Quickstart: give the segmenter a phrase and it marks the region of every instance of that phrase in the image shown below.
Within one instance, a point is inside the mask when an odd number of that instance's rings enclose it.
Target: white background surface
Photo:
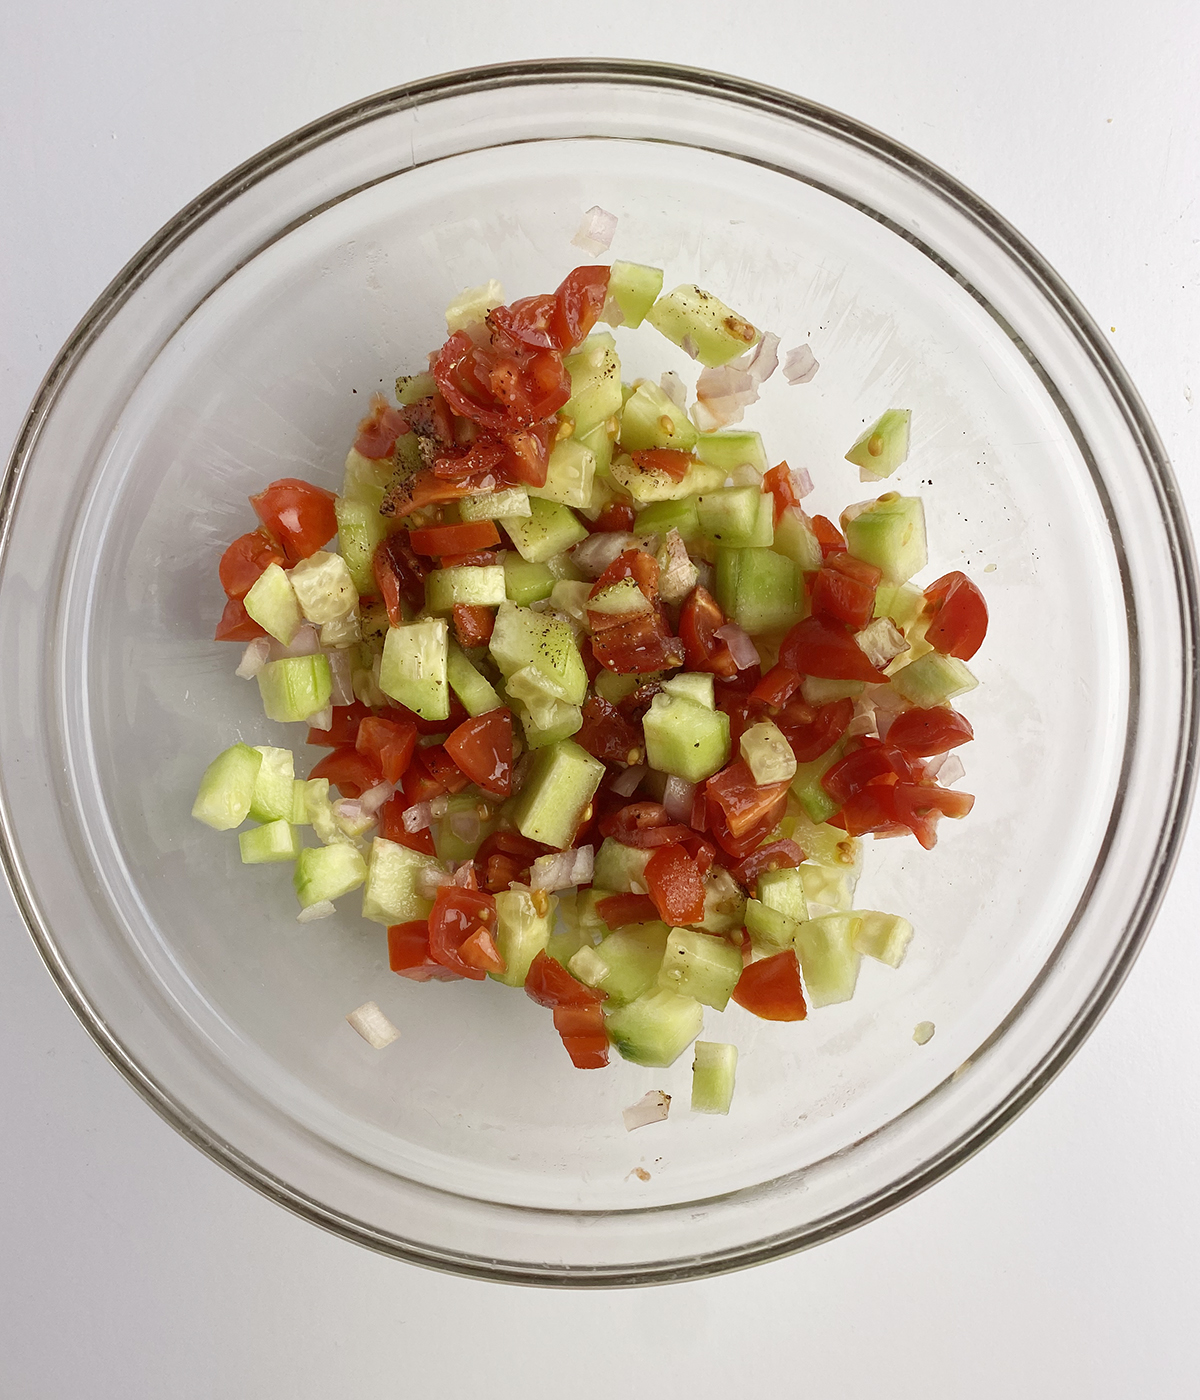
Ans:
[[[1200,829],[1195,829],[1150,942],[1112,1011],[1064,1074],[998,1142],[927,1194],[867,1228],[802,1256],[728,1278],[643,1292],[568,1294],[495,1287],[413,1270],[332,1238],[257,1197],[179,1139],[129,1089],[80,1028],[45,973],[7,895],[0,896],[0,1400],[241,1400],[307,1400],[348,1394],[595,1398],[621,1390],[705,1399],[749,1390],[766,1397],[1032,1397],[1171,1400],[1200,1394],[1194,1339],[1200,1292],[1198,1049]],[[423,75],[507,58],[613,54],[723,68],[827,102],[905,142],[958,176],[1011,219],[1058,268],[1111,337],[1157,421],[1195,518],[1200,511],[1193,392],[1200,392],[1200,158],[1195,81],[1200,12],[1193,0],[1044,0],[719,4],[611,1],[567,8],[461,1],[454,7],[370,0],[44,0],[36,6],[7,0],[0,51],[0,446],[6,447],[59,345],[114,273],[175,210],[231,167],[295,127],[359,96]]]

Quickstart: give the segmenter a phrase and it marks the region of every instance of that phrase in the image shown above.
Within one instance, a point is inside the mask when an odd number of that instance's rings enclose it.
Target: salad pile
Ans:
[[[292,749],[234,743],[204,773],[193,815],[220,831],[237,828],[244,863],[290,862],[303,922],[332,914],[335,901],[360,888],[363,918],[385,926],[391,970],[414,981],[494,978],[546,1005],[573,1064],[605,1066],[611,1047],[639,1065],[668,1066],[701,1034],[705,1006],[722,1011],[731,999],[760,1018],[791,1021],[852,996],[863,953],[898,966],[913,930],[903,917],[852,907],[864,836],[910,836],[932,848],[940,817],[966,817],[974,800],[949,786],[963,771],[953,749],[972,738],[971,724],[949,704],[977,684],[966,664],[984,640],[988,613],[976,585],[957,571],[922,589],[909,582],[928,562],[921,500],[891,492],[846,508],[838,523],[802,511],[808,473],[770,462],[758,433],[734,427],[778,362],[778,344],[710,293],[686,284],[663,296],[661,270],[617,262],[574,269],[555,292],[506,303],[497,283],[466,292],[447,309],[448,337],[423,371],[398,379],[396,405],[377,395],[348,455],[340,496],[301,480],[278,480],[250,500],[260,524],[227,548],[218,571],[228,600],[215,636],[245,644],[237,675],[256,679],[268,720],[305,723],[308,743],[329,750],[303,777]],[[623,384],[615,337],[597,323],[633,329],[645,322],[701,362],[691,414],[678,375]],[[846,453],[866,480],[885,478],[907,457],[909,413],[890,409]],[[727,1112],[737,1056],[732,1044],[696,1044],[693,1107]],[[371,1002],[352,1023],[378,1045],[396,1033]],[[783,367],[793,383],[810,377],[817,364],[802,346]]]

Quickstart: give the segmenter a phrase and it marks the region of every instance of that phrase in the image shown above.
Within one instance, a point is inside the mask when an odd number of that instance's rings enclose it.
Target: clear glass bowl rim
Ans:
[[[1200,617],[1196,565],[1188,522],[1166,451],[1127,373],[1078,300],[1051,266],[1005,219],[958,181],[909,148],[843,114],[785,91],[728,74],[664,63],[613,59],[559,59],[490,65],[425,78],[372,95],[334,111],[267,147],[208,188],[159,230],[118,273],[75,328],[47,373],[19,430],[0,488],[0,569],[2,573],[21,484],[41,431],[74,369],[119,309],[190,234],[243,191],[310,150],[396,109],[411,108],[483,90],[574,84],[624,84],[713,96],[836,136],[918,180],[964,215],[1040,288],[1105,381],[1134,437],[1162,513],[1164,530],[1175,545],[1172,561],[1178,598],[1185,670],[1194,676]],[[962,1136],[952,1149],[830,1224],[803,1235],[748,1243],[735,1254],[695,1258],[669,1271],[536,1274],[528,1268],[446,1251],[439,1257],[406,1246],[303,1196],[214,1138],[128,1054],[73,976],[25,881],[6,800],[0,791],[0,861],[33,941],[65,999],[98,1046],[156,1112],[213,1160],[271,1199],[320,1227],[397,1258],[491,1281],[583,1286],[623,1286],[699,1277],[774,1259],[845,1232],[903,1203],[959,1166],[1018,1116],[1061,1070],[1095,1027],[1126,978],[1153,923],[1180,852],[1195,788],[1200,707],[1187,677],[1177,739],[1177,779],[1167,800],[1161,840],[1140,901],[1105,977],[1038,1066],[998,1110]]]

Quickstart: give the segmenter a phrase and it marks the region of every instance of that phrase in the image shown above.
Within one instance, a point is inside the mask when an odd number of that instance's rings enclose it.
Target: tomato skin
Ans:
[[[823,557],[833,553],[843,553],[847,551],[847,546],[845,538],[833,523],[825,517],[819,515],[813,517],[810,522],[810,526],[820,545]]]
[[[689,468],[696,460],[692,453],[669,449],[647,449],[630,453],[636,465],[646,470],[655,470],[664,472],[675,482],[683,481]]]
[[[514,480],[535,487],[544,486],[547,478],[549,456],[552,440],[557,430],[554,422],[542,422],[506,435],[505,440],[508,451],[506,462],[506,474]]]
[[[495,619],[495,612],[493,608],[482,605],[454,604],[452,612],[452,620],[455,633],[459,643],[466,650],[484,645],[490,638],[494,629]]]
[[[228,640],[246,642],[268,635],[262,627],[249,616],[241,599],[229,598],[226,603],[214,634],[214,640]]]
[[[490,894],[445,884],[438,889],[429,919],[430,951],[435,960],[459,975],[474,980],[484,980],[485,971],[464,961],[458,954],[459,946],[481,928],[493,936],[497,920],[495,898]]]
[[[627,765],[641,761],[644,745],[642,734],[624,718],[615,706],[596,695],[590,695],[582,707],[582,727],[573,737],[575,742],[602,762]]]
[[[787,782],[760,785],[756,783],[748,764],[740,758],[706,781],[706,792],[709,799],[717,804],[725,815],[730,834],[735,839],[743,837],[752,828],[759,824],[767,813],[773,810],[781,797],[785,799],[789,786]]]
[[[601,313],[607,296],[611,268],[601,265],[577,267],[570,272],[555,292],[556,310],[556,322],[562,342],[560,349],[573,349],[586,337]]]
[[[271,483],[260,493],[249,498],[253,508],[267,530],[279,543],[289,564],[297,563],[323,548],[337,533],[337,522],[334,507],[335,497],[334,493],[301,480],[286,478]]]
[[[874,780],[892,774],[907,776],[907,765],[898,753],[888,745],[878,745],[859,749],[846,755],[831,766],[821,778],[821,785],[831,798],[841,805]]]
[[[627,804],[603,817],[599,823],[600,834],[632,847],[647,848],[663,846],[682,840],[688,833],[686,828],[672,823],[662,805],[651,801],[641,801]]]
[[[647,600],[653,604],[658,596],[659,568],[654,557],[641,550],[629,549],[619,555],[594,582],[589,592],[589,598],[595,598],[604,588],[632,577]]]
[[[492,520],[476,522],[433,526],[409,530],[410,546],[416,554],[434,557],[459,554],[470,554],[499,544],[500,538],[498,529]]]
[[[939,755],[973,739],[973,730],[967,719],[948,705],[925,709],[915,708],[903,712],[895,718],[887,732],[887,742],[895,745],[915,757],[925,758]]]
[[[242,599],[269,565],[275,563],[283,566],[286,561],[283,551],[275,540],[265,528],[261,528],[241,536],[230,544],[224,553],[219,565],[219,577],[228,599]]]
[[[726,643],[713,634],[728,621],[714,597],[701,586],[697,586],[688,596],[682,607],[679,622],[679,633],[684,645],[687,668],[691,671],[706,671],[722,677],[734,677],[737,673],[737,667]]]
[[[512,712],[504,706],[469,719],[454,729],[444,742],[445,751],[466,776],[484,791],[503,799],[511,794],[513,761],[513,731]]]
[[[806,1018],[807,1010],[801,983],[798,957],[792,948],[782,952],[747,964],[732,994],[732,1000],[762,1019],[776,1021],[798,1021]]]
[[[380,541],[375,550],[372,561],[373,574],[392,626],[400,626],[404,621],[404,607],[412,616],[424,609],[426,569],[402,535],[394,534]]]
[[[852,632],[842,623],[811,615],[799,623],[788,632],[780,649],[779,663],[801,674],[824,678],[881,683],[887,678],[873,666],[855,640]]]
[[[485,928],[480,927],[459,946],[458,953],[460,959],[468,965],[484,972],[502,974],[506,971],[506,962],[497,945],[493,934]]]
[[[457,331],[448,338],[435,361],[432,372],[443,396],[453,411],[495,434],[513,433],[548,418],[566,403],[570,396],[570,379],[557,349],[531,349],[505,338],[513,346],[513,354],[500,354],[496,349],[477,346],[465,331]]]
[[[430,800],[444,794],[456,794],[469,785],[470,779],[447,753],[442,745],[430,745],[416,750],[403,780],[403,790],[410,804]]]
[[[805,854],[799,846],[789,839],[782,839],[760,847],[731,869],[734,878],[748,890],[752,890],[760,874],[774,870],[798,868],[805,858]]]
[[[601,1005],[606,995],[579,982],[542,950],[531,964],[525,983],[526,992],[536,1003],[552,1008],[554,1024],[576,1068],[603,1068],[608,1063],[608,1043]]]
[[[679,639],[669,636],[660,615],[653,611],[633,615],[615,625],[609,625],[591,638],[592,654],[600,665],[617,674],[646,674],[676,667],[684,662],[685,646]],[[589,621],[602,615],[589,612]]]
[[[353,746],[356,742],[360,722],[373,712],[361,701],[355,700],[350,706],[332,706],[332,720],[329,730],[321,730],[309,727],[307,743],[311,745],[334,748],[347,744]]]
[[[825,558],[823,566],[817,575],[811,594],[812,613],[842,622],[856,631],[863,630],[873,618],[876,593],[882,574],[881,570],[857,560],[847,553],[831,552]]]
[[[531,841],[514,831],[501,829],[490,834],[479,847],[474,859],[475,866],[481,873],[481,882],[484,888],[493,893],[507,890],[512,882],[527,883],[531,864],[538,856],[546,853],[549,848]]]
[[[388,927],[387,933],[390,969],[394,972],[416,981],[440,980],[444,981],[459,980],[457,974],[433,959],[430,950],[429,927],[427,921],[422,920]]]
[[[763,477],[763,488],[774,497],[774,522],[777,526],[787,507],[799,505],[791,480],[789,468],[785,460],[771,469]]]
[[[543,951],[539,951],[531,964],[524,984],[527,995],[540,1005],[547,1007],[597,1005],[606,999],[606,993],[590,987],[578,980],[559,963],[550,957]]]
[[[356,750],[379,768],[386,783],[399,784],[410,765],[418,737],[415,725],[397,723],[385,718],[369,715],[361,720],[354,743]]]
[[[590,533],[631,532],[637,519],[633,507],[621,502],[610,502],[602,511],[595,522],[581,521],[588,529]]]
[[[797,673],[782,665],[777,664],[762,677],[751,693],[751,698],[774,708],[782,707],[801,684],[801,678]]]
[[[978,587],[963,573],[955,571],[937,580],[925,590],[926,608],[932,619],[925,638],[937,651],[968,661],[974,656],[985,638],[989,622],[986,603]]]
[[[490,326],[499,328],[514,341],[536,348],[548,348],[560,350],[564,348],[556,321],[557,300],[553,292],[521,298],[507,305],[493,308],[486,317]]]
[[[937,840],[936,825],[939,816],[963,818],[972,810],[975,798],[971,795],[929,784],[901,783],[895,785],[893,799],[898,820],[909,827],[925,849],[932,849]]]
[[[354,447],[359,454],[371,460],[381,460],[390,456],[394,450],[397,438],[408,431],[408,423],[403,413],[389,404],[383,395],[377,393],[371,397],[369,414],[359,422]]]
[[[706,801],[706,814],[708,829],[722,852],[737,862],[742,861],[754,851],[776,827],[786,812],[787,795],[785,790],[777,796],[773,804],[764,810],[760,818],[740,835],[733,834],[724,811],[717,801],[710,799]]]
[[[375,761],[350,744],[335,748],[315,765],[309,775],[310,779],[326,778],[332,786],[336,786],[344,797],[354,799],[383,781],[383,775]]]
[[[428,828],[409,833],[403,824],[403,813],[411,805],[402,793],[396,793],[383,805],[378,814],[378,835],[384,839],[431,856],[436,854],[432,831]]]
[[[656,906],[648,895],[629,893],[619,893],[604,898],[596,902],[596,912],[611,930],[630,924],[650,922],[657,920],[659,916]]]
[[[645,867],[645,878],[651,899],[661,919],[672,926],[699,923],[704,917],[705,894],[704,885],[696,864],[681,845],[662,845],[657,848]]]
[[[839,701],[829,702],[812,710],[800,703],[789,703],[773,720],[786,737],[798,763],[810,762],[824,754],[841,738],[854,717],[854,702],[848,698]]]

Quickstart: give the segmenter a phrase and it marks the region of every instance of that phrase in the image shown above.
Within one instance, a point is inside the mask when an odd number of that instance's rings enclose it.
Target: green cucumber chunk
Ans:
[[[820,569],[823,557],[819,542],[799,510],[787,508],[774,527],[773,550],[791,559],[802,573]]]
[[[653,769],[696,783],[714,775],[728,762],[730,754],[730,732],[728,715],[684,697],[661,692],[655,697],[643,720],[647,764]]]
[[[907,459],[909,446],[911,411],[891,409],[884,412],[878,420],[864,431],[845,455],[846,460],[880,478],[890,475]]]
[[[582,710],[580,706],[557,700],[543,698],[535,710],[525,702],[513,696],[510,691],[508,700],[521,723],[527,748],[534,749],[545,747],[571,737],[582,728]]]
[[[628,1004],[652,989],[664,956],[669,932],[666,924],[657,922],[626,927],[610,934],[596,947],[585,946],[571,959],[569,970],[580,980],[605,992],[612,1006]]]
[[[754,346],[761,337],[758,330],[717,297],[695,285],[683,284],[658,299],[645,318],[671,342],[688,350],[707,368],[723,365]]]
[[[294,825],[307,825],[311,824],[307,809],[306,794],[308,785],[306,780],[296,778],[293,783],[292,809],[288,819]]]
[[[801,921],[785,913],[767,906],[760,901],[752,898],[747,901],[744,916],[745,927],[750,934],[754,951],[763,954],[771,954],[793,946]]]
[[[722,937],[694,930],[675,928],[670,932],[656,980],[659,987],[694,999],[719,1011],[724,1010],[743,970],[742,951]]]
[[[530,497],[530,516],[501,517],[501,521],[521,557],[532,563],[543,563],[587,537],[588,531],[567,507],[556,502]]]
[[[888,617],[905,633],[923,617],[925,606],[924,594],[920,589],[909,583],[891,584],[884,582],[877,588],[874,612],[874,618]]]
[[[260,824],[279,820],[291,821],[294,805],[294,759],[290,750],[265,746],[254,746],[263,757],[255,781],[254,792],[249,812],[250,818]]]
[[[718,550],[716,585],[717,599],[727,616],[751,636],[789,628],[800,617],[803,592],[798,568],[791,559],[769,549],[755,548],[722,548]]]
[[[302,721],[323,710],[330,704],[332,693],[332,676],[328,660],[322,653],[308,656],[286,657],[266,664],[258,674],[257,679],[265,714],[269,719],[280,722]]]
[[[724,934],[732,933],[741,928],[745,921],[746,896],[741,887],[726,870],[715,866],[705,878],[705,898],[704,917],[696,927],[711,933]]]
[[[355,609],[358,603],[358,592],[346,562],[340,554],[321,550],[297,563],[291,570],[288,577],[304,618],[319,626],[344,618]],[[369,592],[376,591],[373,584]]]
[[[379,686],[387,696],[417,713],[423,719],[433,721],[447,719],[450,712],[450,696],[447,676],[448,658],[448,627],[444,618],[435,618],[389,628],[386,636],[379,676]]]
[[[373,561],[376,548],[387,535],[387,520],[380,515],[376,502],[338,498],[334,503],[338,527],[338,544],[354,586],[359,594],[371,594],[376,588],[373,570]]]
[[[505,557],[503,566],[505,591],[508,600],[522,607],[527,607],[531,604],[549,597],[556,581],[555,576],[545,563],[530,563],[514,552],[509,552]]]
[[[505,972],[488,975],[508,986],[519,987],[523,986],[531,964],[538,953],[546,949],[552,934],[558,902],[554,896],[545,897],[545,913],[539,913],[531,892],[517,887],[495,895],[497,914],[496,945],[505,962]]]
[[[431,372],[421,372],[413,375],[398,376],[395,382],[395,390],[398,403],[402,406],[407,406],[432,395],[437,391],[437,383]]]
[[[655,468],[640,467],[627,453],[623,452],[613,457],[609,470],[611,478],[638,503],[656,503],[677,501],[720,488],[725,480],[725,471],[694,461],[688,468],[682,480],[676,481],[668,472]]]
[[[562,620],[505,602],[498,609],[489,647],[493,659],[503,675],[509,677],[525,666],[532,665],[544,674],[568,704],[582,705],[587,693],[587,675],[575,636],[569,625]]]
[[[963,662],[958,658],[931,651],[897,670],[891,677],[892,688],[913,705],[920,708],[931,708],[943,705],[975,688],[979,683]]]
[[[495,830],[497,823],[495,816],[485,820],[479,816],[480,811],[491,811],[486,803],[481,803],[480,796],[469,791],[447,796],[447,812],[437,823],[434,837],[436,853],[441,861],[459,863],[474,858],[482,842]],[[462,835],[456,828],[455,817],[466,820],[466,829],[476,828],[472,836]]]
[[[669,695],[688,699],[711,710],[715,709],[714,686],[714,675],[709,673],[678,672],[662,680],[662,691]]]
[[[523,836],[561,850],[570,848],[575,833],[604,775],[604,765],[568,738],[540,749],[512,810],[512,820]]]
[[[288,573],[277,563],[270,563],[245,595],[244,606],[247,614],[275,639],[285,646],[290,644],[304,619]]]
[[[812,706],[819,706],[846,698],[856,699],[863,694],[865,687],[863,682],[850,680],[841,680],[810,676],[804,676],[801,687],[801,693],[806,703]]]
[[[363,894],[362,917],[370,921],[387,925],[393,925],[427,918],[432,909],[432,901],[421,896],[418,891],[418,883],[422,870],[439,865],[436,858],[377,836],[371,844]]]
[[[539,487],[530,486],[528,490],[530,497],[559,503],[579,510],[588,507],[591,500],[597,464],[596,455],[579,436],[573,435],[556,441],[550,452],[545,483]]]
[[[378,512],[394,470],[391,459],[376,460],[365,457],[352,447],[345,460],[341,500],[368,505]]]
[[[737,1047],[728,1043],[705,1042],[697,1040],[694,1049],[691,1107],[694,1112],[725,1114],[729,1112],[735,1085],[735,1077],[738,1054]]]
[[[455,605],[478,606],[494,606],[505,600],[505,569],[498,565],[459,565],[431,571],[425,579],[426,608],[430,613],[439,614],[451,613]]]
[[[765,907],[781,913],[798,922],[808,919],[808,909],[800,871],[794,867],[764,872],[758,876],[756,887],[758,901]]]
[[[616,323],[633,329],[639,326],[661,292],[664,274],[661,269],[616,259],[611,266],[607,294],[616,303],[621,319]]]
[[[744,731],[740,739],[740,755],[749,767],[757,785],[764,785],[791,781],[797,771],[797,762],[791,747],[783,733],[772,720],[760,720]]]
[[[484,322],[488,312],[498,306],[504,304],[505,298],[502,286],[496,279],[489,279],[488,283],[464,289],[446,306],[445,320],[450,333]]]
[[[469,523],[483,520],[528,517],[532,514],[528,492],[524,487],[514,486],[504,490],[465,497],[458,503],[461,522]]]
[[[575,437],[584,437],[619,414],[622,406],[622,391],[619,362],[613,338],[607,333],[599,333],[588,338],[578,350],[565,356],[563,362],[571,381],[571,397],[560,411],[559,418],[573,423]]]
[[[639,511],[636,518],[636,530],[640,533],[654,533],[664,539],[671,529],[676,529],[685,543],[695,540],[700,534],[700,528],[696,497],[687,496],[677,500],[665,500],[652,502]]]
[[[647,887],[644,876],[645,867],[653,853],[651,849],[628,846],[611,837],[605,837],[596,853],[594,861],[594,884],[602,890],[614,893],[646,893]],[[602,928],[607,931],[608,925],[602,923]]]
[[[192,816],[216,830],[230,830],[239,826],[248,816],[252,805],[257,777],[263,758],[259,751],[239,742],[224,751],[208,765],[202,778],[192,809]]]
[[[702,495],[697,499],[698,518],[702,532],[712,543],[730,548],[769,548],[774,539],[773,498],[755,486],[725,488]]]
[[[795,945],[801,966],[809,1007],[819,1007],[849,1000],[855,989],[861,956],[853,943],[861,922],[857,915],[850,913],[835,913],[804,921],[796,933]]]
[[[619,439],[621,447],[628,453],[654,449],[668,449],[690,452],[697,442],[698,432],[683,410],[674,403],[659,386],[647,380],[641,380],[622,409]]]
[[[810,821],[815,824],[823,824],[839,810],[839,805],[825,790],[821,783],[824,773],[845,755],[845,741],[839,741],[817,759],[798,765],[791,789]]]
[[[242,864],[271,863],[293,861],[297,859],[302,849],[298,830],[286,820],[278,819],[239,834],[239,845]]]
[[[366,863],[357,848],[351,844],[338,843],[314,848],[305,848],[299,852],[293,877],[293,884],[301,906],[307,908],[314,904],[334,900],[356,888],[363,883],[367,875]]]
[[[885,582],[893,585],[904,583],[925,566],[928,560],[924,508],[920,497],[888,493],[873,502],[865,502],[847,508],[840,517],[849,552],[855,557],[881,569]]]
[[[909,921],[899,916],[875,911],[853,910],[850,916],[861,921],[853,940],[855,949],[893,968],[900,967],[913,934],[913,927]]]
[[[448,638],[447,661],[447,679],[450,687],[470,716],[474,717],[502,707],[504,703],[497,691],[476,668],[453,639]]]
[[[672,1064],[703,1029],[703,1008],[698,1001],[670,990],[663,989],[647,993],[628,1004],[606,1013],[606,1031],[622,1058],[644,1066],[664,1068]]]
[[[737,430],[700,434],[694,451],[702,463],[723,469],[729,475],[741,465],[750,465],[763,474],[770,470],[761,436],[758,432]]]

